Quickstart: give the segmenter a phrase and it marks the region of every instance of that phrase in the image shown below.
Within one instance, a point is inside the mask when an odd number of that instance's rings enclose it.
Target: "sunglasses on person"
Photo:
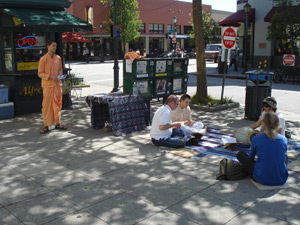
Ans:
[[[271,106],[267,104],[268,103],[263,103],[263,107],[269,108]]]

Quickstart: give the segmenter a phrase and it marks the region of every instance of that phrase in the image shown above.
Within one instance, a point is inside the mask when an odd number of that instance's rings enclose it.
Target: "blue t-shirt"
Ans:
[[[266,134],[261,134],[256,136],[252,140],[251,149],[249,155],[250,159],[254,159],[255,155],[257,156],[257,160],[255,164],[254,169],[252,176],[258,182],[265,185],[281,185],[285,183],[288,177],[288,172],[287,167],[285,162],[286,158],[287,146],[287,140],[283,135],[278,134],[275,140],[272,140],[267,137]]]

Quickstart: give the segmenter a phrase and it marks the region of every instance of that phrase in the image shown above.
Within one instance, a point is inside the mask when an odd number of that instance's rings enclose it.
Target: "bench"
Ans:
[[[82,92],[82,88],[89,87],[90,87],[90,85],[80,84],[84,82],[84,78],[72,77],[70,78],[71,84],[71,94],[72,96],[72,91],[74,92],[77,97],[77,98],[81,97]]]

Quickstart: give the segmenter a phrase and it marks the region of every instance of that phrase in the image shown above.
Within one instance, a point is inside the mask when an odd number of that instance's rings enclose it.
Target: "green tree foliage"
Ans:
[[[207,77],[206,73],[205,54],[205,45],[203,33],[203,26],[202,5],[202,0],[193,0],[193,22],[195,37],[196,54],[197,54],[196,60],[197,66],[197,92],[196,94],[199,99],[202,98],[207,98]]]
[[[267,38],[269,40],[278,41],[284,44],[286,43],[289,44],[295,40],[300,38],[300,19],[297,15],[300,8],[299,0],[294,1],[290,0],[274,0],[275,4],[276,2],[276,7],[279,7],[277,11],[272,18],[268,27],[268,31]],[[284,10],[280,9],[280,7],[282,7],[287,8]]]
[[[136,0],[117,0],[117,24],[120,25],[120,38],[122,42],[127,43],[139,37],[140,35],[139,31],[140,25],[143,22],[139,19],[140,17],[140,11],[138,11],[138,1]],[[110,19],[109,24],[113,25],[114,4],[111,4],[109,17]]]
[[[215,42],[217,39],[216,34],[217,36],[217,28],[219,28],[219,24],[215,21],[212,18],[209,12],[205,11],[202,12],[203,24],[203,33],[205,44],[213,42]],[[195,36],[194,25],[192,24],[193,29],[191,30],[189,34],[190,34],[191,40],[190,42],[194,45],[195,41]]]

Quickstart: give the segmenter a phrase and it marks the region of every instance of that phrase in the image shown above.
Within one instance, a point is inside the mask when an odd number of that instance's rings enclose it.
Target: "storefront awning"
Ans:
[[[246,19],[245,11],[244,10],[240,10],[236,12],[223,19],[219,21],[219,24],[222,26],[239,26],[239,23],[245,23]],[[248,15],[248,22],[255,22],[255,9],[253,8],[251,8]]]
[[[265,23],[266,22],[270,22],[275,13],[284,14],[285,14],[290,17],[288,18],[292,20],[294,19],[292,18],[299,19],[300,15],[300,7],[298,6],[291,6],[287,7],[273,7],[269,12],[264,18]]]
[[[91,43],[92,41],[88,39],[83,37],[78,34],[71,32],[64,32],[62,35],[63,42],[76,42],[87,43]]]
[[[176,39],[186,39],[189,38],[185,35],[177,34],[176,37]],[[171,38],[175,35],[170,34],[169,37],[170,38]]]
[[[14,21],[15,26],[42,27],[55,27],[62,30],[67,29],[73,28],[77,31],[82,30],[92,30],[92,25],[68,13],[64,11],[39,10],[37,9],[26,9],[8,8],[4,8],[4,12],[12,16]]]

